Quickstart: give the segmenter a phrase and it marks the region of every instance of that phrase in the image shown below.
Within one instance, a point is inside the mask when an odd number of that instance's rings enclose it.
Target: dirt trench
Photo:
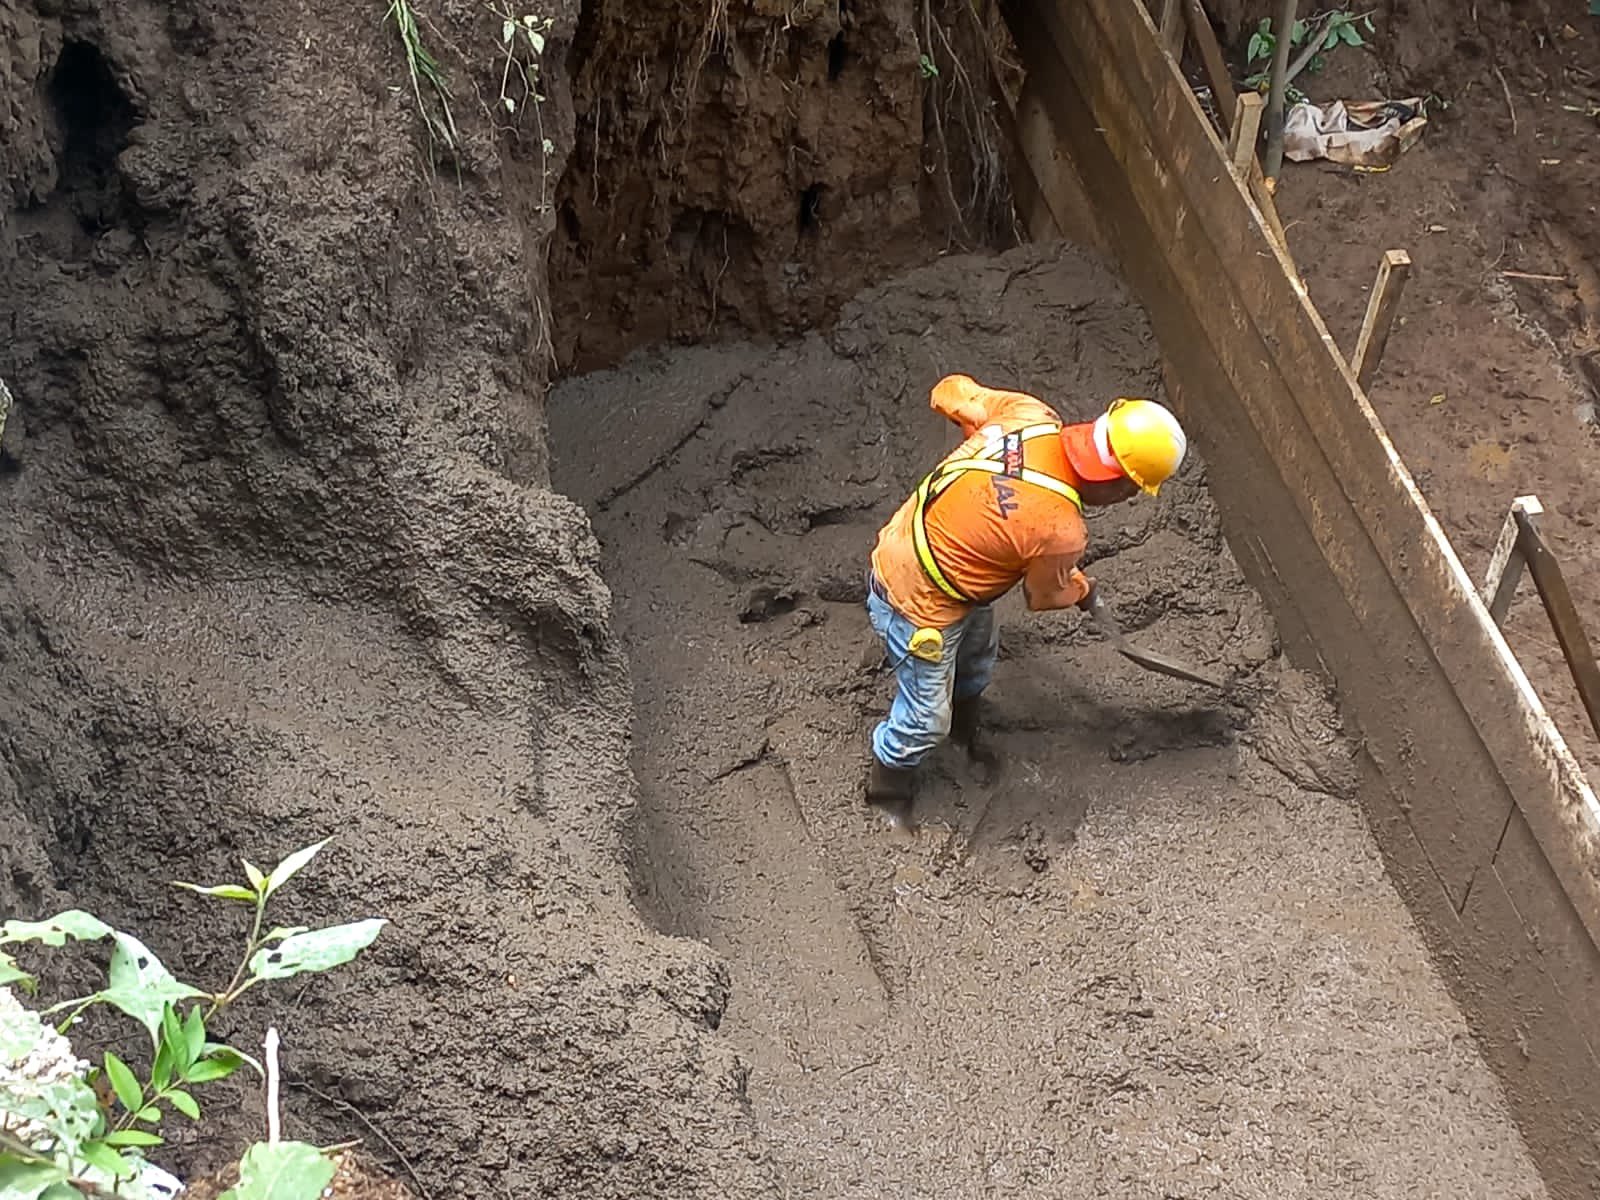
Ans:
[[[1080,399],[1154,371],[1147,337],[1110,280],[1079,261],[975,260],[917,275],[858,305],[828,338],[634,360],[624,401],[612,375],[584,381],[612,433],[578,495],[599,505],[613,594],[584,511],[550,486],[543,394],[551,361],[603,361],[655,341],[826,323],[865,284],[947,249],[949,216],[928,193],[930,129],[960,141],[953,70],[916,5],[753,4],[719,27],[696,5],[553,4],[538,128],[501,116],[496,14],[460,0],[420,6],[454,94],[452,144],[430,137],[383,10],[309,0],[0,0],[0,373],[15,394],[0,457],[0,916],[82,905],[141,933],[172,966],[205,979],[227,969],[234,922],[166,888],[338,834],[283,916],[306,924],[380,913],[393,922],[361,966],[241,1010],[229,1035],[252,1039],[270,1014],[287,1039],[288,1131],[329,1143],[359,1135],[422,1195],[767,1196],[813,1184],[818,1194],[914,1194],[931,1180],[972,1195],[1011,1170],[1031,1190],[1101,1172],[1130,1195],[1272,1176],[1287,1195],[1365,1174],[1377,1195],[1473,1169],[1507,1195],[1538,1194],[1517,1142],[1344,800],[1326,705],[1275,663],[1269,625],[1236,583],[1197,475],[1162,506],[1099,524],[1098,551],[1144,636],[1217,655],[1255,692],[1288,700],[1219,709],[1138,678],[1070,625],[1021,622],[1008,644],[1086,667],[1031,677],[1008,658],[997,695],[1019,774],[989,793],[945,767],[932,804],[951,829],[940,847],[894,859],[844,794],[882,683],[860,669],[859,560],[874,517],[941,441],[915,401],[929,370],[958,365]],[[225,1085],[204,1135],[173,1129],[178,1169],[212,1170],[264,1124],[254,1090]],[[621,538],[611,514],[640,511],[669,483],[681,495],[672,528]],[[637,564],[682,567],[679,550],[715,565],[654,597]],[[1019,299],[1079,330],[1020,340]],[[793,414],[768,358],[820,388]],[[862,394],[877,396],[875,441],[847,439]],[[1444,1121],[1457,1158],[1415,1140],[1413,1119]],[[1026,1037],[991,1057],[985,1005]],[[705,459],[713,435],[763,448],[752,458]],[[744,654],[740,671],[707,675],[706,648]],[[820,444],[853,461],[844,499]],[[1291,955],[1320,955],[1329,978],[1291,973]],[[660,100],[694,119],[650,131]],[[922,310],[948,313],[942,349]],[[1188,943],[1171,931],[1216,908]],[[981,282],[958,302],[950,270]],[[754,829],[743,805],[775,805]]]
[[[1198,461],[1156,501],[1093,516],[1093,572],[1148,644],[1210,664],[1233,682],[1227,698],[1133,670],[1071,615],[1030,616],[1008,602],[992,708],[1008,770],[986,782],[953,753],[935,759],[916,844],[894,840],[859,799],[867,732],[886,706],[889,687],[863,609],[863,565],[876,528],[953,436],[926,408],[928,387],[948,370],[1038,392],[1081,420],[1108,394],[1160,391],[1156,352],[1142,314],[1104,268],[1077,250],[1046,246],[989,258],[950,258],[861,294],[826,335],[635,356],[614,369],[562,382],[550,401],[556,484],[590,506],[633,670],[640,805],[634,876],[642,907],[664,931],[704,940],[730,960],[733,990],[719,1033],[747,1065],[750,1100],[787,1194],[832,1197],[978,1195],[1543,1196],[1543,1188],[1497,1091],[1383,868],[1352,795],[1350,758],[1330,702],[1277,655],[1271,622],[1228,554]]]

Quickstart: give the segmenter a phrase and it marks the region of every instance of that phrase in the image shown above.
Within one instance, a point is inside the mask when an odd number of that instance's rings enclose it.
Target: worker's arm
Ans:
[[[1059,420],[1054,411],[1037,399],[1022,393],[986,388],[967,375],[953,374],[942,378],[931,391],[930,404],[933,410],[958,425],[965,437],[970,437],[986,425],[1012,417],[1028,420],[1045,421]]]
[[[1077,566],[1079,554],[1040,557],[1031,563],[1022,581],[1027,607],[1033,611],[1051,611],[1074,607],[1083,603],[1091,593],[1094,584]]]

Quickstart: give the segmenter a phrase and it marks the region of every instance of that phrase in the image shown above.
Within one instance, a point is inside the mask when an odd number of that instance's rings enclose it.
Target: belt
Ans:
[[[895,607],[893,602],[875,571],[869,568],[866,573],[866,584],[869,592],[891,608]],[[968,601],[969,608],[976,610],[989,607],[993,603],[993,599],[984,601]]]

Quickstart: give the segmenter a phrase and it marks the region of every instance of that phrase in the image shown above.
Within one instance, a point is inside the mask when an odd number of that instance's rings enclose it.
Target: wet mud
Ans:
[[[928,765],[916,839],[895,838],[859,799],[867,733],[887,706],[890,684],[861,606],[863,565],[877,527],[954,436],[926,407],[927,388],[948,370],[1033,391],[1080,419],[1117,393],[1160,393],[1155,351],[1142,315],[1107,271],[1075,250],[1023,249],[995,259],[947,259],[858,296],[831,331],[796,342],[652,352],[558,386],[549,408],[556,484],[590,507],[631,668],[635,701],[633,881],[639,905],[661,930],[707,942],[730,962],[731,996],[717,1036],[739,1054],[758,1127],[790,1194],[836,1197],[1017,1194],[1305,1196],[1544,1196],[1515,1128],[1382,865],[1351,794],[1350,754],[1326,696],[1277,657],[1272,624],[1224,545],[1199,461],[1153,501],[1093,515],[1091,565],[1133,637],[1228,677],[1225,695],[1136,670],[1072,614],[1033,615],[1002,602],[1002,653],[989,707],[1006,767],[989,780],[946,748]]]

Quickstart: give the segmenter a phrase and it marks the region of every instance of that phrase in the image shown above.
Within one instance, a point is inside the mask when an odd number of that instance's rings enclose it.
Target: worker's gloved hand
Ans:
[[[1093,577],[1081,576],[1084,589],[1084,595],[1077,603],[1075,607],[1084,612],[1090,611],[1093,601],[1097,584]]]

